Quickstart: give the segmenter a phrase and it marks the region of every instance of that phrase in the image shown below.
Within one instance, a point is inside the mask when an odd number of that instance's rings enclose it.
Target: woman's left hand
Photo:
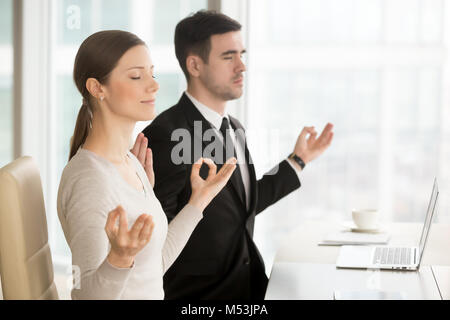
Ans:
[[[137,137],[136,141],[132,149],[130,150],[136,157],[142,165],[153,188],[154,187],[155,181],[155,177],[153,169],[152,151],[148,146],[148,140],[143,133],[139,133]]]

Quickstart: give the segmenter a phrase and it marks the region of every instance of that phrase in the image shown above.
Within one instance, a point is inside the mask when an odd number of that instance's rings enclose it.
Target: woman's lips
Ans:
[[[153,100],[149,100],[141,101],[141,103],[149,105],[154,105],[155,103],[155,99],[151,99]]]

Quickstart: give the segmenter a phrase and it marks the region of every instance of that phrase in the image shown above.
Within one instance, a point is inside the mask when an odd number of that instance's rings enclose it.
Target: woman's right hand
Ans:
[[[133,264],[136,254],[143,249],[150,239],[154,228],[154,223],[151,215],[143,214],[139,216],[129,231],[127,217],[125,210],[119,205],[117,208],[109,212],[105,228],[108,237],[111,245],[111,249],[107,258],[109,263],[114,266],[120,268],[130,268]],[[116,226],[117,217],[120,223]]]
[[[237,160],[233,157],[228,160],[216,174],[217,168],[212,159],[205,158],[201,158],[193,164],[191,174],[191,181],[192,193],[189,202],[191,204],[203,211],[206,207],[222,189],[228,181],[236,167]],[[206,181],[200,177],[200,169],[203,163],[206,163],[209,167],[209,172]]]

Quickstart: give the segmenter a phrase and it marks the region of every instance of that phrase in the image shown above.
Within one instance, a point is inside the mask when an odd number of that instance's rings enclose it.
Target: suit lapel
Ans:
[[[192,146],[193,154],[192,161],[195,162],[199,157],[203,156],[203,150],[212,142],[203,140],[204,132],[210,129],[213,129],[211,125],[203,116],[194,105],[190,99],[183,93],[183,95],[180,100],[178,104],[182,107],[193,133],[194,137],[193,141],[194,145]],[[233,173],[228,183],[232,184],[232,187],[235,192],[237,197],[241,202],[246,209],[245,192],[244,187],[242,182],[238,178],[237,174]],[[217,164],[217,171],[219,171],[224,164]],[[196,150],[196,146],[201,146],[201,150]],[[218,138],[214,132],[215,139]],[[239,170],[238,166],[235,170]]]

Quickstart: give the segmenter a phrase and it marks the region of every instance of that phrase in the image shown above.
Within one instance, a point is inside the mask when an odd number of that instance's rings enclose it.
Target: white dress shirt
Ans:
[[[222,137],[220,130],[221,125],[224,117],[226,117],[230,125],[229,115],[225,112],[224,116],[221,115],[212,109],[203,104],[196,99],[186,91],[184,92],[187,96],[202,115],[211,125],[215,132],[223,142]],[[250,179],[248,167],[247,165],[239,165],[243,181],[246,197],[246,206],[249,210],[250,200]],[[235,147],[237,159],[238,163],[245,163],[245,146],[240,145],[240,143],[236,143],[236,138],[235,133],[233,128],[229,125],[230,135],[233,143]],[[287,161],[291,166],[298,177],[300,182],[300,178],[299,174],[301,170],[297,170],[291,162],[292,161]]]

